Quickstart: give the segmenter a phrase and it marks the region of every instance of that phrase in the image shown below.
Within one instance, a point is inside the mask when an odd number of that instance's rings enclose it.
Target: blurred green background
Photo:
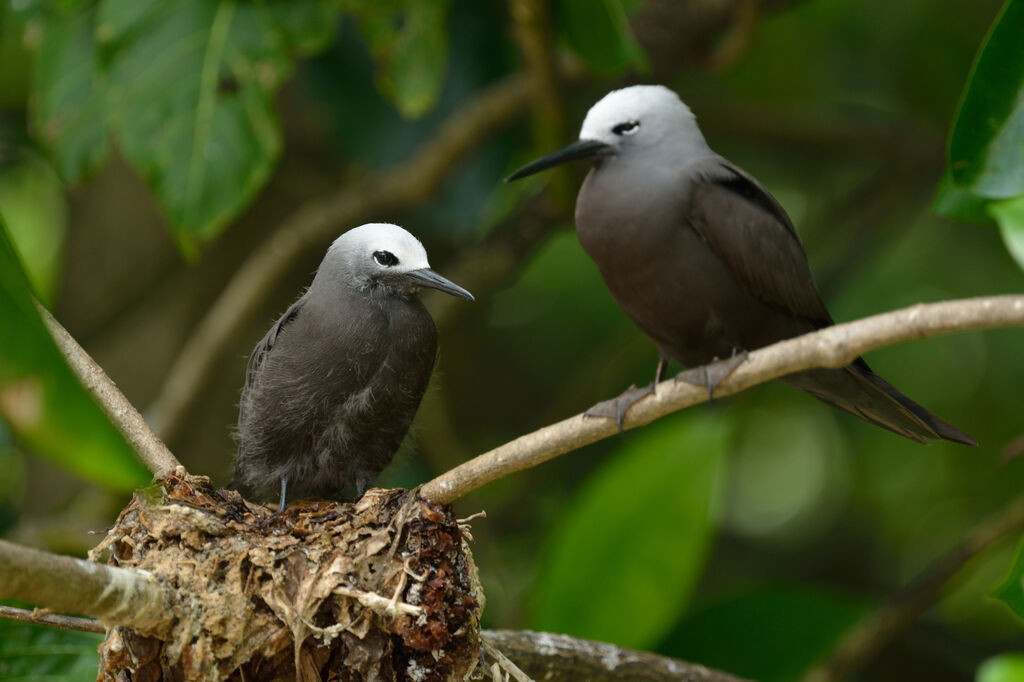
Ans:
[[[1023,290],[1024,212],[1013,191],[988,192],[972,177],[946,181],[947,143],[972,62],[1003,4],[997,0],[741,0],[717,2],[555,0],[549,3],[449,0],[140,3],[127,0],[13,0],[0,8],[0,215],[3,225],[0,390],[0,537],[82,556],[145,475],[56,359],[28,299],[30,287],[144,413],[161,395],[176,356],[239,267],[297,213],[409,158],[445,121],[502,80],[526,73],[516,12],[539,8],[540,41],[571,74],[543,115],[524,107],[511,124],[483,138],[424,202],[367,218],[400,223],[423,239],[434,267],[474,291],[477,303],[442,311],[438,368],[407,444],[378,484],[412,487],[480,452],[651,379],[657,351],[617,308],[572,232],[571,206],[583,169],[509,185],[500,180],[519,165],[573,139],[588,107],[608,90],[637,82],[664,82],[692,107],[711,146],[757,176],[791,213],[834,319],[845,321],[920,302]],[[977,450],[941,442],[922,448],[775,383],[675,415],[492,484],[455,504],[461,516],[487,511],[474,525],[474,550],[487,596],[485,626],[552,630],[664,653],[761,680],[792,680],[830,651],[840,633],[935,560],[1024,489],[1024,428],[1024,329],[1010,329],[937,338],[884,349],[867,358],[892,384],[980,440]],[[1024,649],[1024,622],[990,593],[1008,576],[1018,542],[1014,537],[987,550],[955,578],[942,601],[900,635],[855,679],[1024,681],[1024,662],[1003,652]],[[248,352],[273,320],[306,286],[330,239],[306,246],[221,352],[167,443],[189,470],[224,485],[230,478],[233,425]],[[90,679],[91,636],[54,634],[0,620],[0,679]],[[992,69],[978,67],[978,91],[1011,110],[1024,78],[1024,40],[1003,39]],[[1008,165],[1024,169],[1024,133],[1010,131]],[[1011,2],[1004,19],[1018,21],[1023,2]]]

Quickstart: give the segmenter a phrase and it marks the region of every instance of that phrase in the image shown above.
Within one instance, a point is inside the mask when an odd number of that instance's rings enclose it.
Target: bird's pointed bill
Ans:
[[[430,268],[408,271],[405,276],[419,286],[433,288],[458,297],[471,301],[475,300],[473,296],[470,292],[447,279]]]
[[[609,153],[611,147],[607,144],[598,140],[584,139],[575,142],[561,149],[532,162],[521,168],[506,178],[506,182],[519,179],[562,164],[573,160],[594,158]]]

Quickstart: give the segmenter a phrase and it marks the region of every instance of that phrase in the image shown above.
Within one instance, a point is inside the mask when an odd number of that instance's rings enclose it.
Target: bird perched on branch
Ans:
[[[433,320],[415,293],[427,286],[472,301],[472,294],[431,270],[424,247],[412,234],[394,224],[366,224],[340,235],[329,248],[308,290],[292,304],[255,347],[249,360],[241,396],[237,430],[238,448],[235,463],[235,485],[250,495],[269,496],[280,486],[279,513],[284,510],[288,492],[298,497],[333,496],[353,486],[357,495],[388,465],[405,436],[430,379],[437,352],[437,333]]]
[[[709,149],[690,109],[670,90],[661,86],[635,86],[611,92],[589,109],[577,141],[518,170],[508,180],[518,179],[574,159],[589,159],[593,164],[578,194],[575,211],[579,240],[596,264],[618,305],[658,346],[660,357],[654,383],[662,379],[669,359],[700,370],[681,373],[680,378],[705,385],[710,391],[743,361],[744,353],[834,324],[816,288],[798,235],[783,208],[751,175]],[[974,439],[900,393],[859,358],[846,368],[801,371],[781,380],[873,424],[920,442],[933,437],[976,446]],[[653,390],[654,384],[644,389],[631,388],[616,399],[594,407],[590,413],[621,419],[630,406]]]

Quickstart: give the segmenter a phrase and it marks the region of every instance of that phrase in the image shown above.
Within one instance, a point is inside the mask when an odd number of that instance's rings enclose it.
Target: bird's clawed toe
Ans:
[[[615,419],[619,430],[623,431],[623,424],[625,415],[632,405],[649,395],[654,394],[654,383],[643,387],[631,386],[619,396],[596,404],[584,412],[585,417],[603,417]]]
[[[714,391],[721,382],[730,375],[742,364],[748,359],[748,353],[744,351],[722,360],[717,360],[702,366],[683,371],[676,376],[676,380],[706,388],[708,392],[709,400],[714,398]]]

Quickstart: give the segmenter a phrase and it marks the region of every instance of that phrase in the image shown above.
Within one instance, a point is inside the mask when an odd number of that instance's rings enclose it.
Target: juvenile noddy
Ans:
[[[295,497],[330,497],[354,486],[357,496],[388,465],[405,436],[430,379],[437,352],[437,333],[433,320],[415,293],[426,286],[472,301],[473,295],[431,269],[423,246],[412,234],[394,224],[365,224],[343,234],[331,244],[308,290],[288,309],[257,344],[250,356],[240,402],[234,484],[246,493],[269,498],[280,485],[279,513],[284,510],[288,493]]]
[[[574,214],[580,243],[595,262],[618,305],[656,344],[660,355],[655,382],[662,380],[669,359],[704,371],[682,373],[681,378],[706,384],[709,391],[741,362],[745,352],[834,324],[817,290],[798,235],[783,208],[753,177],[709,148],[690,109],[670,90],[661,86],[635,86],[611,92],[593,106],[585,117],[578,141],[519,169],[508,180],[518,179],[574,159],[589,159],[593,164],[578,195]],[[809,370],[783,377],[783,381],[869,422],[919,442],[934,437],[976,446],[974,439],[900,393],[859,358],[846,368]],[[600,406],[592,413],[621,418],[630,405],[654,389],[630,389],[608,406]]]

